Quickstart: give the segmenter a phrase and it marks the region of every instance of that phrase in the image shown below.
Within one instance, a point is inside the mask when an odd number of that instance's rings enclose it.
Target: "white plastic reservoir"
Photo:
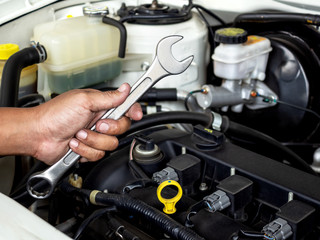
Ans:
[[[41,24],[34,28],[34,41],[39,42],[45,47],[48,57],[46,61],[39,65],[39,76],[38,91],[47,97],[52,93],[61,93],[71,89],[86,87],[99,83],[107,81],[119,75],[121,71],[122,65],[120,60],[117,56],[119,47],[119,30],[113,26],[102,23],[102,17],[97,17],[81,16],[79,17],[73,17],[57,21]]]
[[[122,82],[134,83],[144,72],[151,63],[155,55],[157,43],[163,38],[170,35],[179,35],[183,36],[183,39],[172,46],[172,55],[178,60],[182,60],[191,55],[194,55],[194,59],[190,67],[182,74],[167,77],[158,82],[154,87],[161,88],[176,88],[182,90],[190,91],[200,88],[206,81],[206,68],[209,62],[210,55],[209,54],[207,30],[206,26],[197,14],[193,14],[192,18],[184,22],[174,24],[156,25],[150,25],[126,23],[125,24],[128,36],[127,41],[127,50],[123,65],[123,73],[118,77],[108,83],[113,87],[118,87]]]
[[[268,59],[269,52],[272,50],[270,40],[266,38],[258,36],[248,36],[248,40],[244,43],[234,44],[220,43],[220,45],[216,48],[212,57],[214,61],[214,71],[215,75],[224,79],[234,80],[247,79],[249,78],[261,80],[261,81],[265,79],[265,71]]]

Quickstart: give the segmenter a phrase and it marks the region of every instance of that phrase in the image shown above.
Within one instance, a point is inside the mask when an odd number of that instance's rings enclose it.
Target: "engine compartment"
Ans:
[[[185,39],[171,50],[182,59],[193,53],[194,60],[189,69],[180,76],[172,76],[149,91],[139,100],[144,112],[143,120],[133,123],[129,131],[119,136],[119,147],[95,163],[79,163],[60,180],[52,195],[48,199],[40,200],[33,199],[26,190],[26,181],[31,175],[48,167],[35,159],[16,156],[15,177],[9,197],[45,220],[59,231],[73,239],[188,239],[229,240],[254,239],[277,240],[315,240],[320,238],[319,226],[320,192],[317,187],[320,183],[319,172],[320,102],[318,74],[320,70],[319,15],[258,9],[262,11],[240,12],[232,21],[219,16],[220,12],[190,0],[181,5],[155,1],[138,4],[128,1],[99,1],[89,4],[76,4],[54,9],[55,20],[34,26],[31,39],[40,43],[33,46],[44,48],[47,59],[38,65],[36,89],[23,96],[18,94],[17,86],[1,84],[1,107],[7,101],[18,107],[30,107],[37,105],[73,88],[94,88],[100,90],[112,90],[124,82],[131,83],[147,70],[154,56],[154,51],[157,41],[165,36],[179,34]],[[105,15],[93,16],[96,9],[103,10]],[[127,45],[123,45],[123,29],[126,30]],[[77,49],[86,49],[85,54],[76,55]],[[104,41],[111,43],[105,50]],[[56,45],[50,45],[53,38]]]
[[[154,132],[147,136],[139,136],[138,139],[146,139],[159,147],[162,154],[162,160],[145,164],[138,164],[138,168],[142,169],[146,176],[141,177],[136,169],[127,164],[130,153],[130,146],[126,146],[102,160],[90,170],[83,182],[83,189],[94,189],[117,198],[115,205],[116,209],[111,210],[108,203],[105,208],[98,207],[100,212],[104,209],[111,212],[92,221],[77,239],[95,239],[99,236],[103,239],[117,239],[118,234],[133,234],[128,239],[267,239],[278,235],[293,239],[317,239],[317,209],[319,205],[319,194],[313,187],[319,181],[317,177],[235,145],[219,132],[211,131],[200,125],[196,125],[193,132],[189,133],[175,129],[165,129]],[[163,207],[156,192],[158,186],[156,182],[173,181],[178,181],[183,191],[183,195],[176,205],[176,212],[167,216],[194,232],[199,236],[183,237],[182,230],[173,233],[163,228],[160,216],[155,221],[147,210],[143,211],[135,210],[145,203],[153,214],[156,208],[161,214]],[[85,211],[91,218],[96,212],[87,211],[86,203],[75,199],[71,194],[72,199],[67,209],[82,207],[79,215]],[[163,198],[170,199],[177,195],[177,188],[168,184],[161,193]],[[114,219],[120,222],[121,230],[109,224]],[[55,201],[66,201],[57,193]],[[165,170],[165,174],[153,174]],[[83,175],[79,168],[78,176]],[[175,171],[178,178],[173,177]],[[166,227],[170,228],[170,224],[166,223]],[[265,230],[269,226],[271,231]],[[144,233],[136,232],[138,229]],[[137,204],[136,208],[131,206]],[[172,173],[168,168],[173,169]],[[137,198],[139,202],[135,204]]]

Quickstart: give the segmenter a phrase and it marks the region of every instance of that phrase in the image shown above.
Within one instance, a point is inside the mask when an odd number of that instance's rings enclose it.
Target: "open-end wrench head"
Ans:
[[[158,60],[161,65],[168,73],[176,75],[181,73],[185,71],[189,66],[193,60],[194,57],[192,55],[180,61],[176,60],[173,55],[171,49],[172,45],[181,40],[183,37],[179,35],[172,35],[162,39],[158,44],[157,46],[156,53]]]

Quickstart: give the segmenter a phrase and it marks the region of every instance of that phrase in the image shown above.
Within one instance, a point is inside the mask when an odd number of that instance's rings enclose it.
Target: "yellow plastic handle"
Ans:
[[[163,182],[158,186],[157,191],[157,196],[160,202],[164,204],[164,206],[163,211],[168,214],[172,214],[176,212],[175,204],[181,199],[182,195],[182,189],[179,183],[173,180],[168,180]],[[170,199],[163,198],[161,195],[161,193],[163,189],[164,188],[171,185],[173,185],[177,187],[178,191],[177,195],[174,197]]]

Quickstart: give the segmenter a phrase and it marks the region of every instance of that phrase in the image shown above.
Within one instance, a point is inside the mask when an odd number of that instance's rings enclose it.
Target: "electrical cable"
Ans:
[[[310,109],[293,104],[279,100],[277,99],[272,96],[266,96],[254,91],[251,94],[251,96],[254,96],[256,93],[256,97],[260,97],[264,99],[262,100],[265,102],[272,102],[277,103],[291,107],[296,109],[299,110],[311,113],[312,114],[318,118],[320,121],[320,115],[316,112]]]
[[[223,118],[224,122],[228,121],[228,124],[224,123],[227,127],[222,130],[228,136],[237,135],[242,137],[247,137],[254,140],[255,142],[260,143],[266,144],[281,153],[280,157],[282,157],[288,161],[295,167],[311,174],[318,176],[318,175],[302,158],[290,149],[279,142],[275,139],[263,133],[235,122],[229,121],[228,118]]]
[[[129,156],[129,160],[128,164],[130,168],[134,173],[134,174],[140,178],[145,179],[149,179],[149,178],[136,162],[134,160],[133,156],[133,152],[135,145],[137,141],[135,138],[131,141],[133,142],[130,144]]]
[[[117,208],[114,206],[110,206],[112,207],[108,207],[101,209],[99,209],[95,211],[87,218],[83,221],[79,227],[74,235],[73,239],[76,240],[78,240],[81,235],[87,226],[94,220],[102,216],[107,213],[114,211],[117,211]]]
[[[251,238],[261,239],[265,237],[264,233],[259,232],[255,232],[249,231],[240,230],[239,235],[240,237],[244,237]]]
[[[276,100],[276,103],[279,103],[283,105],[289,106],[296,109],[311,113],[312,114],[318,118],[320,121],[320,115],[314,111],[310,109],[302,107],[289,103],[279,100]]]
[[[266,102],[272,102],[281,104],[286,106],[291,107],[295,109],[310,113],[312,114],[319,119],[319,120],[316,127],[315,128],[311,133],[307,139],[310,139],[311,135],[312,137],[318,129],[320,125],[320,115],[316,112],[310,109],[293,104],[286,102],[280,100],[275,98],[272,96],[266,96],[259,93],[255,91],[252,91],[251,94],[252,97],[259,97],[263,98],[263,101]]]

